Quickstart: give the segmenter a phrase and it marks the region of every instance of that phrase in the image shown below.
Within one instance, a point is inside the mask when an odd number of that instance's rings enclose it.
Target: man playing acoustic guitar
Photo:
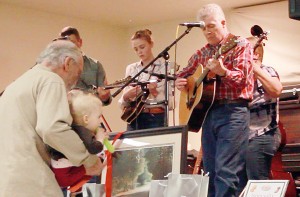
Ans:
[[[238,195],[242,188],[238,188],[239,183],[244,176],[243,174],[245,166],[245,155],[248,143],[249,121],[249,113],[248,104],[253,95],[253,68],[252,64],[253,54],[250,43],[246,39],[230,34],[227,28],[224,14],[221,7],[215,4],[208,4],[201,8],[198,13],[198,20],[204,21],[206,25],[203,29],[203,33],[208,43],[203,47],[195,52],[190,59],[187,66],[179,74],[175,84],[178,89],[183,92],[188,91],[194,91],[188,89],[190,85],[189,77],[194,74],[197,69],[203,65],[204,69],[209,69],[209,73],[198,88],[207,89],[203,86],[207,84],[212,84],[211,92],[203,92],[203,94],[212,94],[211,105],[206,113],[204,122],[201,124],[203,132],[202,137],[203,161],[204,171],[209,173],[210,178],[209,187],[209,197],[233,197]],[[236,44],[232,45],[232,38]],[[183,101],[188,105],[189,101]],[[212,80],[214,83],[207,83]],[[197,117],[190,117],[196,120]]]

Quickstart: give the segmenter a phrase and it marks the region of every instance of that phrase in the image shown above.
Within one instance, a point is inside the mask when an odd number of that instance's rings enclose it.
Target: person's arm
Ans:
[[[106,161],[102,162],[99,157],[98,159],[97,157],[96,163],[92,166],[89,167],[85,166],[86,174],[86,175],[95,176],[99,176],[104,168],[107,164],[107,162]]]
[[[136,86],[134,87],[129,87],[124,90],[123,98],[124,102],[130,102],[135,100],[137,96],[138,95],[139,95],[141,91],[142,91],[140,86]]]
[[[62,81],[45,85],[41,87],[36,99],[37,99],[36,110],[37,115],[37,119],[36,130],[38,134],[42,139],[44,143],[48,145],[65,155],[70,162],[77,166],[82,165],[86,167],[90,167],[95,165],[98,159],[96,155],[89,154],[82,141],[76,133],[70,127],[72,120],[67,99],[67,95],[64,83]]]
[[[178,90],[183,91],[185,88],[186,90],[187,80],[186,78],[194,73],[197,69],[200,63],[199,61],[201,54],[201,50],[199,50],[191,56],[188,62],[188,65],[181,71],[176,75],[177,79],[175,81],[175,85]]]
[[[229,87],[237,87],[244,86],[244,82],[245,83],[247,78],[252,77],[253,69],[252,63],[253,55],[253,50],[250,44],[246,39],[242,39],[239,43],[241,43],[233,49],[233,51],[227,53],[231,53],[233,54],[228,56],[225,54],[224,58],[219,59],[222,63],[223,65],[224,63],[225,72],[222,72],[218,73],[221,77],[222,82],[228,86]]]
[[[273,69],[269,71],[274,71],[271,73],[274,73],[273,76],[267,73],[267,71],[263,70],[261,66],[261,62],[258,60],[254,60],[253,63],[254,68],[253,73],[254,71],[254,77],[256,77],[262,84],[263,88],[272,98],[276,98],[279,97],[283,88],[281,83],[278,77],[278,75],[274,69]],[[271,69],[269,66],[268,69]]]
[[[128,106],[130,102],[135,100],[137,96],[138,95],[139,95],[141,91],[142,91],[140,86],[134,86],[136,87],[128,86],[124,88],[123,93],[121,97],[118,102],[120,107],[123,109],[124,107]],[[129,76],[133,76],[135,68],[133,64],[126,66],[125,78]]]
[[[97,92],[98,90],[98,95],[100,99],[102,102],[103,106],[105,106],[109,105],[112,101],[112,97],[110,92],[111,91],[107,89],[107,90],[102,87],[98,87]],[[106,79],[105,77],[103,84],[104,82],[104,85],[107,85],[108,84]]]
[[[179,76],[175,81],[175,85],[178,90],[181,91],[185,90],[186,88],[187,83],[187,79],[183,78],[179,78]]]
[[[157,82],[153,82],[149,84],[148,83],[147,87],[149,90],[150,95],[152,95],[152,97],[156,98],[158,94],[158,90],[157,89],[158,87]]]
[[[96,154],[100,153],[103,149],[103,144],[99,141],[98,141],[93,133],[89,130],[83,126],[77,125],[72,125],[72,127],[79,136],[83,142],[85,146],[90,154]]]
[[[188,62],[188,65],[179,72],[176,76],[179,78],[186,78],[191,75],[194,74],[194,73],[197,69],[200,63],[201,52],[202,54],[201,50],[199,50],[191,56]]]
[[[98,90],[98,95],[100,99],[102,102],[103,106],[107,106],[108,105],[112,102],[112,98],[111,93],[109,89],[107,90],[106,90],[102,88],[104,87],[98,87],[97,92]],[[108,85],[107,79],[106,77],[106,73],[103,66],[102,65],[99,61],[97,61],[98,69],[98,74],[97,72],[98,78],[98,82],[97,80],[98,86],[100,85],[98,84],[102,84],[103,86]]]

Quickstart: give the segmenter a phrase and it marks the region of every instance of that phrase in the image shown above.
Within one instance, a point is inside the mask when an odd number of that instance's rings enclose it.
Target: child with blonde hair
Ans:
[[[70,110],[73,120],[72,128],[79,136],[83,142],[90,154],[99,154],[103,149],[103,140],[109,136],[102,130],[99,127],[101,123],[102,108],[102,104],[100,100],[94,95],[90,93],[84,92],[80,90],[71,90],[68,95]],[[77,183],[85,177],[87,173],[84,166],[74,166],[64,155],[57,151],[51,148],[51,167],[54,173],[58,183],[63,190]],[[82,196],[81,189],[75,193],[71,193],[71,196]],[[103,163],[104,168],[105,163]]]

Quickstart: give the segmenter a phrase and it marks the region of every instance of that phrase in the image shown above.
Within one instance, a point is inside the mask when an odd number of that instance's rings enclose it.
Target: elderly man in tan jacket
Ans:
[[[1,151],[0,170],[0,197],[58,197],[63,195],[48,164],[49,158],[45,147],[48,145],[61,152],[75,165],[85,165],[87,175],[99,175],[103,166],[98,157],[94,155],[90,155],[77,134],[71,128],[72,118],[70,114],[67,98],[67,92],[77,81],[82,71],[83,61],[81,52],[72,42],[63,40],[51,42],[40,55],[35,66],[17,79],[7,87],[0,99],[0,147]]]

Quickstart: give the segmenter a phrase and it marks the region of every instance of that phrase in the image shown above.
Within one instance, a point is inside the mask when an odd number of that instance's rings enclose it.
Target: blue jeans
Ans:
[[[249,144],[247,152],[247,158],[246,162],[247,172],[247,176],[249,180],[268,180],[269,178],[269,174],[270,172],[272,159],[278,148],[278,140],[277,142],[275,138],[280,134],[280,132],[278,128],[270,131],[262,135],[254,137],[253,138],[249,140]]]
[[[128,131],[153,128],[162,127],[164,126],[164,113],[155,114],[149,113],[141,113],[132,123],[127,125],[127,131]]]
[[[63,196],[66,197],[67,197],[67,192],[68,192],[67,188],[62,188]]]
[[[213,197],[232,197],[237,196],[241,192],[242,188],[239,188],[239,182],[243,182],[246,177],[245,170],[246,151],[248,143],[250,114],[246,103],[232,103],[234,104],[214,105],[208,113],[205,121],[203,125],[202,138],[204,172],[209,172],[209,189],[208,196]]]

